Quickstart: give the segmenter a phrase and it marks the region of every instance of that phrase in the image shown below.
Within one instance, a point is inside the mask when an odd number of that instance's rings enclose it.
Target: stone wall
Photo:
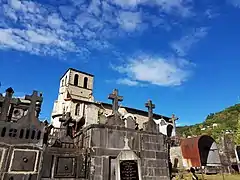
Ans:
[[[91,125],[84,130],[86,131],[79,136],[79,140],[78,142],[79,146],[91,147],[91,154],[90,152],[91,162],[90,175],[92,179],[97,180],[115,180],[115,172],[113,168],[109,168],[114,166],[114,160],[123,149],[125,144],[124,138],[126,135],[129,141],[128,144],[130,148],[141,160],[141,165],[142,179],[144,180],[169,179],[168,169],[167,154],[167,150],[165,142],[164,135],[157,133],[155,134],[142,131],[136,131],[132,129],[123,128],[103,125]],[[85,133],[87,136],[83,137]]]
[[[178,146],[176,147],[171,147],[170,150],[170,155],[173,168],[183,169],[184,168],[183,165],[183,160],[181,148],[182,147]]]

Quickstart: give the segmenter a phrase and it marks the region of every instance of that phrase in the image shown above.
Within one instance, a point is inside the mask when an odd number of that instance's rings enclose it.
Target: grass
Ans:
[[[219,175],[204,175],[204,180],[223,180],[223,178],[222,174],[217,174]],[[225,174],[224,175],[224,180],[240,180],[240,174],[233,175]],[[184,174],[184,178],[181,180],[192,180],[191,177],[191,175],[189,174]],[[198,175],[199,180],[202,180],[202,176],[203,175],[199,174]],[[173,180],[179,180],[181,179],[177,177]]]

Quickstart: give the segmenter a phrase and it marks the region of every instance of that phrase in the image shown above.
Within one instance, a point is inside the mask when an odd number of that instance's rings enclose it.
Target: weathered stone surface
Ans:
[[[167,152],[156,152],[156,158],[159,159],[166,159],[168,155],[167,156]]]
[[[74,161],[75,163],[76,159],[71,157],[58,157],[56,163],[56,168],[55,177],[61,177],[59,178],[63,177],[61,178],[68,177],[75,177],[75,169],[76,167]]]
[[[108,130],[108,142],[107,147],[110,148],[116,148],[123,149],[124,147],[124,139],[126,132],[122,131],[112,130]]]
[[[42,169],[43,167],[42,172],[42,177],[46,178],[50,178],[51,176],[51,172],[52,168],[53,158],[54,156],[50,154],[46,154],[44,157],[43,162]]]
[[[156,158],[156,152],[154,151],[141,151],[142,156],[146,158]]]
[[[107,120],[105,124],[109,126],[115,126],[124,127],[125,125],[124,121],[122,120],[118,114],[114,114],[109,116],[108,115]]]
[[[146,122],[143,124],[143,130],[147,132],[149,132],[158,133],[159,131],[158,132],[158,127],[156,123],[154,122],[156,121],[150,120]]]
[[[11,167],[11,171],[24,171],[29,172],[27,171],[33,172],[34,170],[35,165],[37,156],[37,152],[35,151],[16,150],[15,149],[12,162]]]
[[[94,171],[94,175],[101,176],[102,174],[102,166],[98,166],[97,165],[93,166],[95,167]]]
[[[91,146],[93,147],[97,146],[95,147],[105,147],[107,146],[107,142],[108,138],[107,129],[101,128],[94,128],[93,130],[92,128],[92,133],[91,138],[92,136],[91,143],[92,143]]]
[[[111,164],[113,164],[114,166],[115,163],[111,163],[111,158],[105,157],[103,157],[102,175],[104,176],[102,176],[104,180],[107,179],[109,179],[109,175],[111,177],[112,174],[114,180],[116,179],[114,179],[115,175],[115,172],[111,173],[113,171],[115,171],[114,167],[111,166]]]
[[[128,116],[125,121],[125,127],[131,129],[135,129],[136,125],[136,123],[134,119],[130,116]]]

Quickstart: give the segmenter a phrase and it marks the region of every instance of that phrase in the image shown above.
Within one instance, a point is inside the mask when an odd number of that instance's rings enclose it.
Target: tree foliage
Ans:
[[[238,117],[237,129],[235,135],[235,143],[238,145],[240,145],[240,114]]]
[[[181,136],[185,135],[186,137],[189,136],[196,136],[204,134],[206,134],[212,136],[218,143],[218,141],[222,135],[222,133],[227,131],[233,133],[237,143],[240,144],[240,104],[236,104],[236,105],[229,107],[222,111],[214,113],[210,113],[203,122],[204,123],[197,124],[190,126],[186,126],[178,127],[177,130],[177,134]]]

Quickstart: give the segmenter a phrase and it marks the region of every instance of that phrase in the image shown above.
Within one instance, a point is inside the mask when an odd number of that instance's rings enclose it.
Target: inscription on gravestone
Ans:
[[[120,161],[120,176],[121,180],[139,180],[138,171],[138,164],[137,160],[124,160]]]

